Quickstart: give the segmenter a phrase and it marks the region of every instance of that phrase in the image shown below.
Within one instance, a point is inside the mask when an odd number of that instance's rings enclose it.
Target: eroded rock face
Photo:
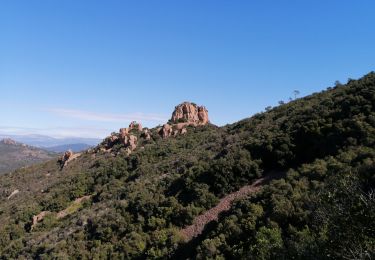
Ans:
[[[128,143],[125,145],[131,149],[131,151],[134,151],[136,149],[137,145],[137,137],[133,135],[130,135],[129,138]]]
[[[198,113],[199,123],[205,125],[209,123],[208,111],[204,106],[200,106],[199,108],[198,106]]]
[[[208,110],[203,106],[197,106],[196,104],[188,102],[185,102],[175,107],[175,109],[172,115],[171,122],[175,124],[182,123],[196,124],[203,125],[209,123]]]
[[[141,137],[148,141],[152,140],[151,139],[151,134],[148,129],[147,129],[143,130],[143,131],[141,135]]]
[[[162,138],[166,138],[170,137],[173,133],[173,131],[172,126],[168,124],[164,124],[160,131],[159,130],[159,134],[160,134]]]

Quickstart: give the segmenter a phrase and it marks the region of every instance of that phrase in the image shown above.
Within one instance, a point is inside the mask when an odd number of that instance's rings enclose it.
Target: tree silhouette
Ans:
[[[294,90],[293,93],[296,100],[297,97],[300,93],[300,91],[298,90]]]

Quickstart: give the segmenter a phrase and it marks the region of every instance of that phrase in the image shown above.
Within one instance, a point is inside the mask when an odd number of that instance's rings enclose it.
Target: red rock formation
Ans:
[[[111,135],[109,138],[109,142],[112,144],[116,143],[119,139],[119,137],[115,135]]]
[[[121,137],[123,137],[129,134],[129,132],[128,128],[121,128],[119,131]]]
[[[130,151],[134,151],[136,149],[137,145],[137,137],[133,135],[130,135],[129,138],[129,140],[127,144],[125,145],[127,146],[132,150]]]
[[[73,156],[73,152],[70,150],[69,150],[65,152],[62,159],[65,163],[67,161]]]
[[[138,123],[138,131],[142,131],[143,129],[142,124],[140,123]]]
[[[170,137],[173,133],[173,131],[172,127],[168,124],[164,124],[159,133],[162,137],[162,138],[166,138]]]
[[[62,170],[69,162],[70,162],[76,159],[80,156],[81,156],[81,153],[78,153],[74,154],[71,150],[67,150],[69,151],[66,151],[62,157],[58,161],[60,164]]]
[[[180,133],[181,135],[185,135],[187,133],[187,129],[185,128],[183,128]]]
[[[151,135],[149,131],[147,130],[149,129],[145,129],[141,135],[141,137],[148,141],[151,140]]]
[[[132,121],[129,126],[129,130],[136,129],[139,131],[142,131],[143,127],[142,128],[142,124],[135,122],[137,121]]]
[[[198,106],[198,113],[199,123],[205,125],[208,123],[209,123],[208,111],[204,106],[200,106],[199,108]]]
[[[172,115],[171,121],[175,124],[176,124],[184,122],[191,124],[195,124],[204,125],[208,123],[209,123],[208,113],[207,109],[203,106],[197,106],[196,104],[188,102],[185,102],[175,107],[175,109]]]

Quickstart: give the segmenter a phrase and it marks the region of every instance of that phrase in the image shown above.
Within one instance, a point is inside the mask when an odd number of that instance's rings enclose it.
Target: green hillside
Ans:
[[[78,258],[85,259],[289,259],[371,259],[375,256],[375,73],[371,73],[358,80],[351,80],[345,85],[338,85],[323,92],[290,102],[231,125],[220,127],[212,125],[189,127],[187,134],[161,139],[156,129],[151,129],[153,139],[147,140],[136,130],[132,131],[139,139],[138,148],[129,156],[121,145],[115,145],[110,152],[104,150],[105,143],[72,161],[62,169],[55,160],[16,171],[0,177],[0,254],[3,259],[21,258],[54,259]],[[228,211],[223,211],[217,222],[210,222],[199,236],[187,238],[181,230],[194,223],[197,217],[214,207],[229,194],[268,175],[271,182],[263,182],[257,191],[235,201]],[[33,225],[33,217],[45,211],[44,219]],[[8,199],[9,195],[16,190],[20,192]]]

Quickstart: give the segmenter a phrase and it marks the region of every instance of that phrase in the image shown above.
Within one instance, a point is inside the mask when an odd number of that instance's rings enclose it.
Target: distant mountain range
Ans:
[[[46,147],[45,150],[54,152],[61,153],[70,150],[74,152],[78,152],[83,151],[88,149],[93,146],[83,143],[77,143],[75,144],[70,144],[54,146],[50,147]]]
[[[95,146],[103,140],[96,138],[84,138],[78,137],[60,138],[56,138],[48,136],[42,135],[10,135],[0,134],[0,140],[6,138],[10,138],[20,143],[26,144],[32,146],[42,148],[50,151],[59,152],[65,151],[64,148],[70,149],[74,151],[79,151],[84,150],[92,146]]]

